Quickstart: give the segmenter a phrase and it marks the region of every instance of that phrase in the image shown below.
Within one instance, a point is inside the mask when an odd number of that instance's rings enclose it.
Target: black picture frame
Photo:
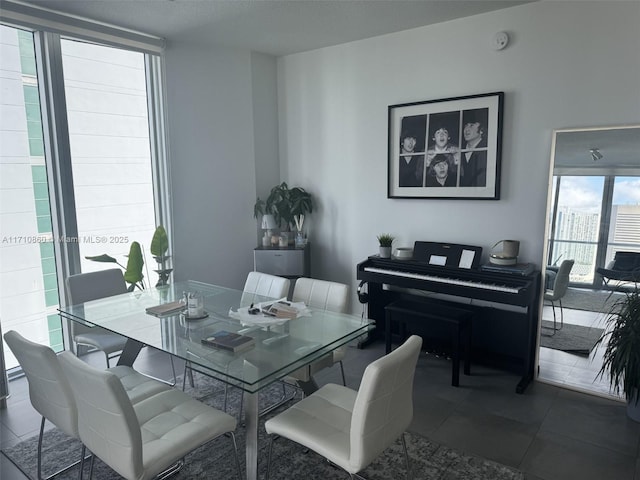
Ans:
[[[473,199],[498,200],[500,196],[500,176],[502,141],[502,123],[504,92],[490,93],[392,105],[388,107],[388,198]]]

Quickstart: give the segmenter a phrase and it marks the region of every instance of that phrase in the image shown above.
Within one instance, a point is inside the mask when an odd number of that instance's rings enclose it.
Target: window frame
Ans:
[[[172,244],[172,219],[166,109],[166,98],[163,49],[164,39],[57,13],[46,9],[8,2],[5,10],[3,1],[3,17],[0,23],[9,27],[32,32],[33,35],[43,135],[44,151],[52,224],[53,239],[77,238],[78,234],[65,91],[62,63],[61,39],[86,42],[138,52],[144,55],[153,196],[156,225],[164,225]],[[80,252],[77,242],[53,241],[58,284],[58,295],[60,304],[69,304],[69,299],[63,279],[73,274],[80,273]],[[66,322],[62,322],[64,347],[72,343]]]

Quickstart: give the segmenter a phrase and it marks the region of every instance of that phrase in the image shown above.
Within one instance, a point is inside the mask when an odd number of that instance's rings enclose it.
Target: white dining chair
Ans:
[[[186,454],[224,434],[229,434],[235,456],[238,479],[242,478],[234,433],[236,422],[234,417],[196,400],[179,390],[171,389],[157,393],[134,405],[129,399],[121,382],[116,375],[109,371],[101,371],[86,364],[70,353],[65,352],[60,355],[60,362],[71,386],[78,411],[78,435],[84,446],[93,454],[89,476],[91,480],[95,455],[126,480],[145,480],[155,478],[175,465],[180,463]],[[215,476],[214,470],[210,475]]]
[[[243,288],[242,305],[247,305],[259,296],[278,299],[287,297],[289,292],[290,284],[290,280],[286,278],[260,272],[253,271],[248,274]]]
[[[127,289],[123,274],[120,269],[108,269],[99,271],[77,274],[67,277],[66,282],[67,291],[72,305],[78,304],[126,293]],[[120,355],[127,341],[126,337],[108,331],[99,327],[83,325],[74,321],[69,321],[72,337],[76,345],[76,354],[78,354],[78,344],[91,347],[104,352],[108,368],[110,360]],[[173,378],[172,387],[176,382],[176,374],[173,356],[169,355]],[[158,378],[150,377],[158,380],[169,383]]]
[[[290,280],[285,278],[264,273],[252,271],[247,276],[243,290],[241,301],[241,306],[248,306],[255,301],[262,301],[261,297],[273,298],[278,299],[287,297],[290,286]],[[188,360],[185,364],[182,389],[184,390],[186,386],[186,380],[188,377],[192,389],[195,385],[191,364]],[[227,389],[225,386],[225,410],[226,412],[227,393]]]
[[[408,479],[412,478],[411,469],[404,433],[412,421],[413,413],[413,383],[415,370],[422,343],[421,337],[413,335],[406,340],[404,344],[392,352],[368,365],[365,371],[358,391],[335,384],[328,384],[278,415],[265,422],[265,428],[270,437],[269,453],[266,479],[270,474],[274,441],[277,436],[286,438],[300,444],[324,457],[329,461],[347,471],[352,478],[366,467],[387,448],[400,437],[404,449]]]
[[[83,303],[98,299],[126,293],[127,289],[123,274],[120,269],[109,269],[105,270],[71,275],[66,279],[66,286],[70,301],[72,305]],[[102,351],[105,355],[108,368],[110,360],[119,356],[125,345],[126,338],[98,327],[91,327],[69,320],[70,330],[77,354],[79,345],[93,348]]]
[[[291,300],[294,302],[304,302],[308,307],[340,313],[344,313],[348,310],[349,292],[349,287],[341,283],[302,277],[296,280]],[[293,379],[303,381],[308,381],[316,373],[325,368],[339,363],[343,385],[346,386],[346,380],[344,370],[343,362],[346,352],[346,347],[339,347],[328,356],[320,359],[307,366],[300,369],[289,375],[289,379]]]
[[[27,379],[31,404],[42,417],[38,439],[37,456],[37,478],[42,480],[42,447],[45,423],[46,419],[63,432],[72,437],[78,438],[77,410],[76,404],[70,384],[61,367],[56,354],[50,347],[30,341],[15,331],[11,330],[5,333],[4,338],[20,365]],[[137,403],[160,392],[168,390],[169,386],[145,376],[126,366],[117,366],[109,370],[120,379],[128,396],[133,403]],[[80,460],[47,477],[51,478],[79,464]]]

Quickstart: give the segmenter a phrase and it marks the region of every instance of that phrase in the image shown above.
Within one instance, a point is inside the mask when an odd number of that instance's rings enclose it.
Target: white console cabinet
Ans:
[[[254,270],[260,272],[288,278],[310,277],[310,243],[303,248],[287,247],[288,248],[268,247],[258,247],[254,249]]]

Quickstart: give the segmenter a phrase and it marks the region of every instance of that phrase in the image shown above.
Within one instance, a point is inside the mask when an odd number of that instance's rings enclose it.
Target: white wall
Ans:
[[[285,179],[314,193],[318,207],[309,220],[313,276],[349,283],[355,289],[356,264],[377,251],[376,235],[384,231],[397,235],[397,246],[412,246],[415,240],[456,242],[483,246],[485,260],[494,242],[504,238],[521,239],[520,259],[540,265],[542,260],[552,130],[558,128],[640,123],[640,2],[561,2],[536,3],[278,59],[281,170]],[[387,199],[387,107],[394,104],[492,92],[505,91],[501,200],[411,200]],[[496,31],[508,31],[512,41],[504,51],[495,52],[488,44]]]
[[[262,171],[273,172],[275,181],[279,181],[277,135],[275,58],[240,50],[197,45],[172,38],[165,53],[169,139],[174,227],[174,245],[170,247],[174,256],[175,280],[193,279],[241,289],[249,271],[253,270],[253,249],[257,244],[257,221],[253,219],[253,206],[257,195],[268,189],[264,185],[256,186],[256,178]],[[259,130],[254,124],[254,110],[256,122],[262,123]]]

